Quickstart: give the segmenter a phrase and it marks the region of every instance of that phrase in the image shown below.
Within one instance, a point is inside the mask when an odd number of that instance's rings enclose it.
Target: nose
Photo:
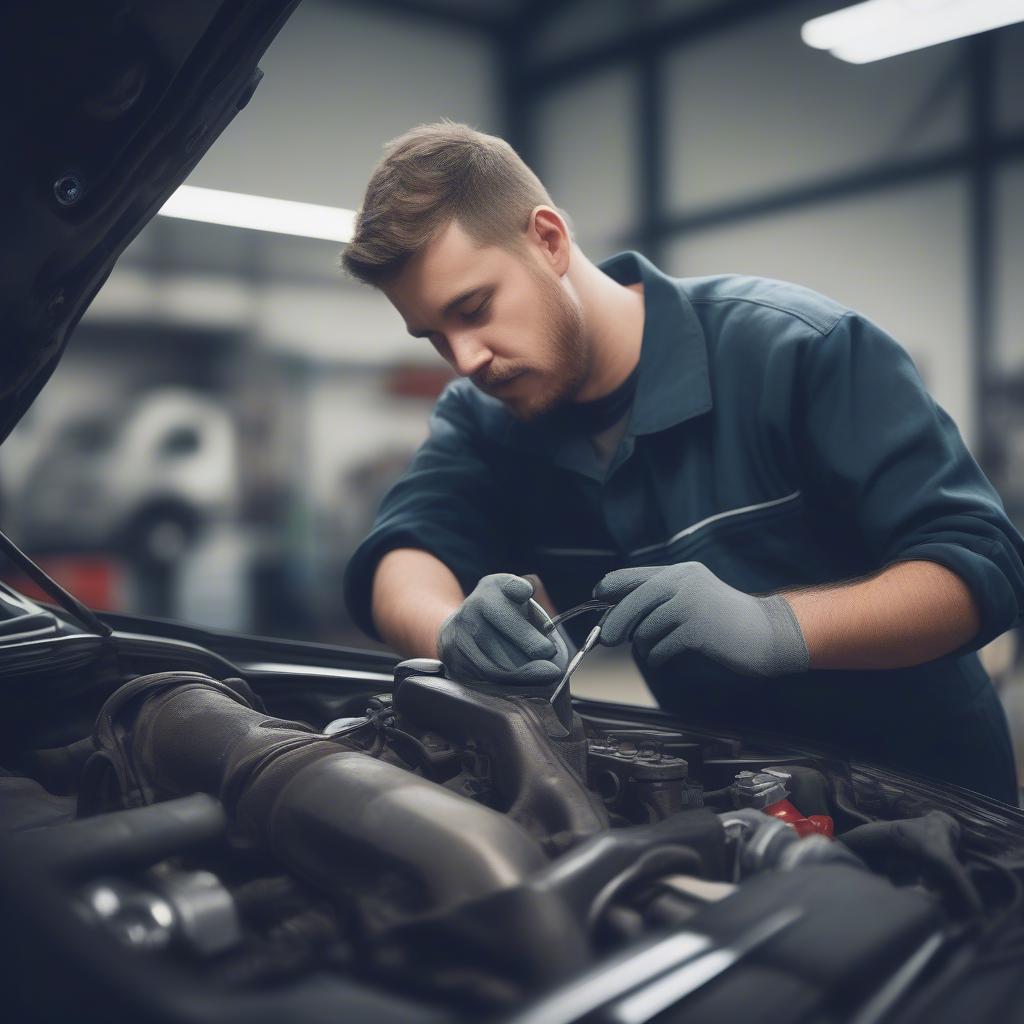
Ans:
[[[452,359],[452,364],[460,376],[471,377],[491,361],[493,354],[488,347],[472,334],[462,334],[457,336],[450,336],[449,343]]]

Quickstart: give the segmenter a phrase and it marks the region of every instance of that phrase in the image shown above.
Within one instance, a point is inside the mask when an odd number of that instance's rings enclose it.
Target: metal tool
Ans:
[[[601,629],[614,605],[605,601],[590,601],[575,607],[551,620],[551,627],[544,632],[549,632],[561,621],[586,611],[603,608],[604,612],[599,621],[588,634],[584,642],[577,652],[569,662],[563,675],[548,701],[555,707],[558,697],[567,686],[572,675],[579,666],[583,659],[596,645],[600,637]]]
[[[545,635],[549,635],[559,624],[586,612],[600,610],[604,612],[596,626],[590,631],[581,647],[569,662],[565,671],[549,699],[551,706],[559,707],[556,702],[568,684],[571,677],[583,659],[596,645],[599,639],[601,629],[615,603],[601,599],[592,599],[578,604],[551,618],[535,599],[531,598],[527,604],[528,616],[535,626]]]

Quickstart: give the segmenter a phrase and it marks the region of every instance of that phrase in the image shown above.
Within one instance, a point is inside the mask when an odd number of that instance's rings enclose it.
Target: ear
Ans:
[[[539,205],[532,210],[527,231],[527,239],[531,246],[536,248],[541,259],[560,277],[566,273],[569,267],[572,243],[568,227],[564,219],[555,209],[545,205]]]

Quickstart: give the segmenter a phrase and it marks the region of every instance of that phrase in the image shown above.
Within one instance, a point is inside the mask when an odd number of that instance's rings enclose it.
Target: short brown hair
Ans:
[[[340,257],[342,266],[352,277],[375,286],[397,275],[409,259],[421,251],[439,231],[455,219],[477,243],[515,247],[528,226],[530,213],[537,205],[554,205],[543,184],[505,140],[444,118],[436,123],[420,125],[386,144],[384,156],[374,169],[356,220],[354,236]]]

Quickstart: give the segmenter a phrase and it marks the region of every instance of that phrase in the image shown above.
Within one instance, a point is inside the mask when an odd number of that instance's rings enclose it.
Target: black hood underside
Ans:
[[[0,167],[4,243],[0,250],[0,442],[7,437],[54,370],[73,329],[125,248],[187,175],[252,94],[262,74],[256,64],[299,0],[92,0],[87,4],[58,0],[15,0],[5,5],[0,30],[0,88],[3,98],[3,151]]]

